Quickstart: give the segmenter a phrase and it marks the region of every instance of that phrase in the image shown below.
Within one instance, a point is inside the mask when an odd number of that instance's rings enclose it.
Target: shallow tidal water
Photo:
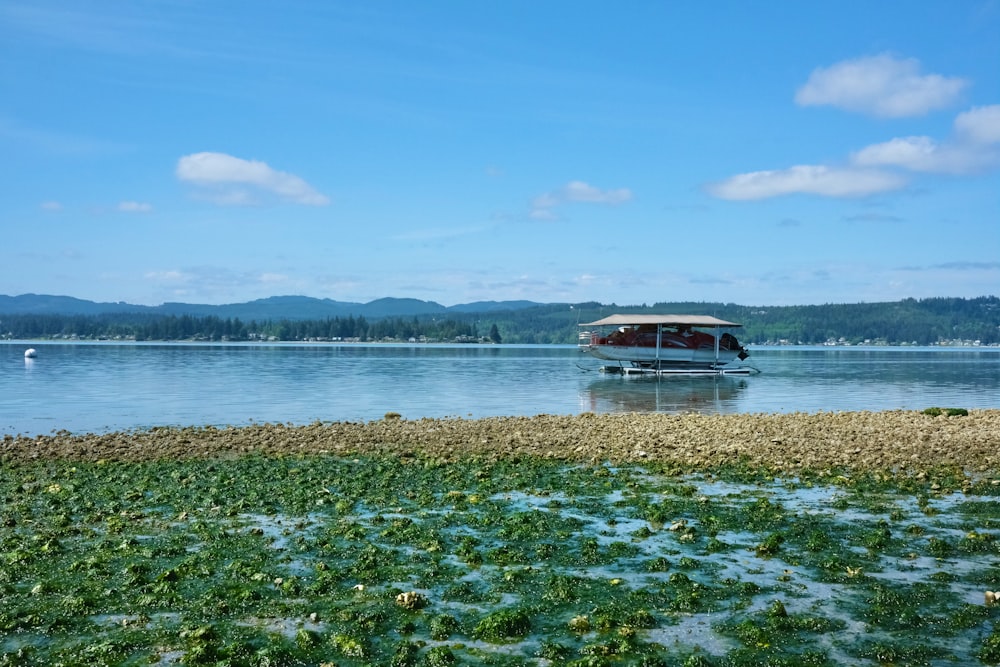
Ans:
[[[394,411],[409,420],[424,417],[481,417],[514,415],[642,412],[728,414],[913,409],[932,407],[1000,408],[1000,348],[814,348],[780,347],[753,349],[751,360],[762,372],[750,377],[696,377],[626,378],[596,372],[601,364],[571,346],[294,344],[141,344],[18,342],[0,341],[0,434],[38,435],[64,430],[76,433],[127,430],[158,426],[243,425],[255,422],[304,424],[316,421],[368,421]],[[22,352],[30,345],[39,351],[36,359],[25,359]]]
[[[786,479],[739,468],[680,474],[666,466],[574,465],[525,460],[439,464],[413,456],[374,458],[287,455],[226,460],[122,463],[19,462],[0,470],[0,665],[135,664],[541,665],[914,665],[997,664],[1000,660],[1000,606],[985,604],[984,591],[1000,591],[1000,482],[983,470],[972,480],[951,469],[892,479],[875,474],[815,469]],[[393,410],[406,417],[598,412],[721,413],[1000,407],[1000,356],[996,350],[764,350],[754,356],[763,373],[747,378],[667,378],[649,381],[599,375],[571,348],[347,346],[38,345],[39,358],[25,362],[21,345],[0,343],[0,433],[96,432],[168,425],[374,420]]]

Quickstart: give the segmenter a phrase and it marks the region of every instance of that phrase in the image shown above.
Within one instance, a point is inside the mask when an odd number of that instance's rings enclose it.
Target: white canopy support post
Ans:
[[[660,366],[660,354],[661,344],[662,324],[657,324],[656,335],[656,341],[655,366],[658,370]]]

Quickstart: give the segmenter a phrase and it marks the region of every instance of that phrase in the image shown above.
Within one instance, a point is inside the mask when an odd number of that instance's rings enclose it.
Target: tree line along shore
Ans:
[[[583,323],[595,321],[613,313],[688,313],[709,314],[744,325],[737,335],[746,344],[854,344],[921,345],[1000,345],[1000,297],[982,297],[973,299],[952,298],[910,299],[887,303],[762,307],[730,304],[681,302],[632,305],[605,305],[594,302],[575,304],[546,304],[488,312],[455,312],[409,315],[325,317],[305,310],[294,317],[239,317],[226,315],[226,306],[217,306],[219,314],[114,313],[81,315],[42,313],[0,314],[0,339],[58,339],[256,341],[359,341],[480,342],[530,344],[574,344]]]

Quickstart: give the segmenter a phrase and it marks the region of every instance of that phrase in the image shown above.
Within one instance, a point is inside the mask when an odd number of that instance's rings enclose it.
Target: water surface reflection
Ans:
[[[602,375],[587,385],[582,402],[584,410],[600,413],[609,412],[694,412],[723,414],[738,410],[738,399],[742,392],[746,391],[751,380],[729,376],[674,376],[652,377],[624,377],[612,375]]]

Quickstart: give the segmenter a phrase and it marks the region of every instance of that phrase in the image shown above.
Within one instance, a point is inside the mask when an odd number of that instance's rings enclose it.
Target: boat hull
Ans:
[[[628,362],[640,365],[655,365],[660,366],[681,365],[710,366],[723,365],[737,360],[741,351],[720,349],[717,353],[713,345],[697,348],[661,348],[638,346],[599,344],[588,344],[581,347],[585,352],[597,358],[610,361]]]

